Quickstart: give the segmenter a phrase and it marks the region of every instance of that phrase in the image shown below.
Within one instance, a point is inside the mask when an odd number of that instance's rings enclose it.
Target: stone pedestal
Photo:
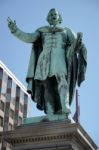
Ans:
[[[12,150],[97,150],[97,146],[96,145],[86,132],[81,126],[80,124],[74,123],[70,123],[66,120],[62,121],[53,121],[37,123],[23,125],[16,128],[16,130],[12,131],[8,131],[2,134],[2,138],[9,143],[13,144],[12,145]]]

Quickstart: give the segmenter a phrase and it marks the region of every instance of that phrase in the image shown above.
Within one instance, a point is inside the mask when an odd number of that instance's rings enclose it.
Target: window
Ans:
[[[15,104],[15,97],[11,97],[11,102],[14,106]]]
[[[12,81],[12,85],[11,96],[11,103],[15,105],[15,101],[16,93],[16,83],[15,85],[14,81]]]
[[[1,93],[1,84],[0,86],[0,95]]]
[[[8,79],[7,88],[11,88],[12,86],[12,80],[9,76]]]
[[[11,101],[11,90],[12,84],[12,80],[9,76],[8,78],[7,87],[7,98],[6,96],[7,101]]]
[[[11,108],[10,110],[10,116],[13,120],[14,116],[14,112]]]
[[[8,76],[4,71],[3,74],[3,80],[6,84],[7,83],[8,77]]]
[[[22,124],[22,117],[19,116],[18,123],[18,125]]]
[[[11,130],[13,129],[13,125],[9,123],[9,125],[8,129]]]
[[[11,93],[7,93],[6,95],[6,99],[9,103],[11,100]]]
[[[14,121],[14,122],[17,126],[18,122],[18,114],[15,114]]]
[[[3,74],[3,70],[0,66],[0,93],[1,95],[2,83],[2,78]]]
[[[8,122],[4,122],[4,128],[3,126],[4,131],[8,131]]]
[[[4,102],[2,101],[0,101],[0,108],[3,112],[4,110]]]
[[[19,108],[22,113],[23,111],[23,106],[20,102]]]
[[[24,103],[27,104],[28,98],[28,97],[25,93],[24,95]]]
[[[20,100],[23,101],[24,101],[24,93],[20,88]]]
[[[3,117],[0,116],[0,126],[3,127]]]
[[[2,81],[1,93],[2,94],[6,97],[6,95],[7,85],[3,82]]]
[[[4,72],[3,72],[2,85],[2,89],[1,93],[6,94],[7,90],[7,83],[8,77],[6,73]]]
[[[5,115],[8,116],[9,116],[9,104],[6,104]]]
[[[0,66],[0,79],[2,79],[3,75],[3,70]]]
[[[20,87],[18,85],[16,88],[16,96],[19,97],[20,97]]]
[[[15,107],[17,111],[18,109],[19,111],[19,99],[16,99]]]

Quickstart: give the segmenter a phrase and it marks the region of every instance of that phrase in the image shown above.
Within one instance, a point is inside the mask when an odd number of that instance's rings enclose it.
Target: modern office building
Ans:
[[[26,89],[22,84],[11,72],[3,63],[4,62],[0,61],[0,131],[2,131],[13,130],[15,126],[22,124],[23,120],[27,115],[27,105],[29,97],[28,92],[27,94]],[[10,145],[4,142],[3,141],[0,145],[0,150],[10,150]]]

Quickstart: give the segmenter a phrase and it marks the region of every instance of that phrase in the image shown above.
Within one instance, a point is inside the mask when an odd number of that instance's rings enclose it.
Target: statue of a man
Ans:
[[[60,27],[62,20],[60,13],[55,9],[51,9],[48,14],[47,19],[49,26],[45,26],[37,29],[34,33],[26,33],[20,30],[17,26],[15,20],[14,22],[8,18],[8,26],[12,34],[21,40],[28,43],[32,43],[32,48],[29,65],[26,80],[28,84],[27,89],[27,90],[31,95],[32,99],[37,103],[37,108],[44,111],[47,115],[53,115],[55,114],[60,115],[64,115],[68,116],[71,112],[70,106],[72,101],[76,83],[77,83],[79,87],[81,83],[84,79],[86,67],[86,49],[83,43],[82,44],[81,32],[77,35],[72,32],[72,30],[66,27],[64,28]]]

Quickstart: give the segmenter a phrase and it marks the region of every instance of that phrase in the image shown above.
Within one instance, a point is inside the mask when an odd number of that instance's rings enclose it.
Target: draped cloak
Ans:
[[[76,38],[72,44],[68,41],[68,42],[64,50],[65,52],[66,63],[67,69],[67,80],[69,88],[69,102],[70,106],[73,98],[73,97],[75,89],[76,83],[80,86],[82,82],[83,80],[84,82],[86,69],[87,63],[87,51],[83,43],[82,46],[79,50],[79,53],[75,52],[78,50],[75,50],[76,44]],[[30,59],[29,63],[28,70],[26,78],[26,81],[29,85],[29,80],[32,79],[32,86],[29,92],[30,93],[31,93],[32,98],[37,104],[37,108],[46,112],[44,104],[44,92],[42,88],[39,80],[35,80],[35,73],[39,56],[42,51],[43,44],[40,35],[40,38],[33,43],[31,52]],[[38,30],[40,32],[41,32],[39,28]]]

